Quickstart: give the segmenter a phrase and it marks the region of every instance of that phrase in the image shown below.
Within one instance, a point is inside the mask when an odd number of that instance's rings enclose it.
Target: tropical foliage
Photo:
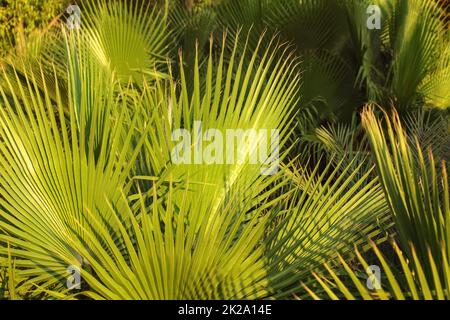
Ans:
[[[0,3],[0,56],[5,56],[9,55],[13,48],[20,53],[28,52],[39,45],[40,36],[44,33],[57,22],[59,15],[69,3],[69,1],[53,0],[2,0]]]
[[[80,27],[68,28],[64,14],[38,35],[39,46],[12,52],[0,64],[0,298],[17,299],[330,299],[449,299],[450,209],[448,177],[450,150],[449,120],[450,92],[450,34],[446,24],[446,4],[430,0],[318,0],[118,1],[80,1]],[[180,163],[174,156],[177,146],[173,133],[182,127],[189,136],[198,134],[198,122],[204,130],[265,130],[279,132],[277,168],[264,175],[267,163],[252,162],[260,153],[261,136],[249,137],[246,148],[232,149],[243,161]],[[382,273],[376,291],[366,287],[368,265],[378,265]],[[368,6],[375,4],[381,9],[381,29],[368,29]],[[183,153],[196,154],[197,143],[183,147]],[[265,151],[275,151],[270,143]]]
[[[449,299],[449,244],[450,202],[449,187],[446,161],[436,164],[431,147],[428,152],[428,156],[424,156],[416,136],[415,143],[408,140],[397,114],[393,115],[392,120],[387,114],[385,118],[387,127],[384,131],[381,123],[376,117],[372,109],[368,108],[362,113],[362,120],[370,139],[385,194],[395,221],[398,232],[398,237],[406,256],[397,244],[393,242],[393,247],[401,266],[400,272],[390,267],[377,246],[372,243],[372,248],[389,281],[389,288],[380,288],[374,294],[370,293],[357,277],[356,272],[351,269],[340,255],[338,259],[353,282],[359,295],[368,299],[376,298],[383,299],[393,298],[402,300],[406,298],[421,299]],[[337,289],[341,295],[348,299],[356,299],[351,291],[339,278],[329,265],[325,265],[331,279],[328,283],[325,276],[313,274],[330,298],[335,299],[339,297],[332,289]],[[369,265],[356,248],[356,255],[361,265],[366,271]],[[320,297],[308,289],[314,298]]]

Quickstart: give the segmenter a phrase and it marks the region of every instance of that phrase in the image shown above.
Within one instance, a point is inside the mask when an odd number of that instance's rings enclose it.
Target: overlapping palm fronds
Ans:
[[[207,165],[173,164],[170,154],[174,143],[170,139],[171,131],[181,126],[191,131],[195,120],[203,121],[204,126],[224,130],[228,128],[280,129],[281,162],[289,148],[283,145],[289,136],[289,125],[298,77],[294,62],[287,54],[284,60],[274,61],[275,52],[284,49],[275,43],[254,68],[243,69],[245,55],[233,57],[225,66],[223,53],[216,68],[210,56],[205,88],[201,89],[199,66],[195,69],[193,94],[186,91],[187,80],[182,77],[180,92],[172,81],[157,80],[155,89],[149,86],[139,99],[124,88],[118,100],[115,78],[96,64],[96,58],[79,60],[78,34],[73,34],[66,37],[69,60],[69,114],[65,116],[62,100],[58,100],[56,116],[51,98],[34,93],[39,83],[34,79],[27,79],[28,86],[14,96],[1,112],[2,160],[1,192],[2,198],[1,242],[10,244],[9,252],[14,259],[17,276],[28,279],[20,285],[20,290],[32,290],[36,296],[72,297],[64,282],[70,264],[79,267],[88,286],[88,292],[80,292],[96,298],[198,298],[287,297],[294,289],[287,289],[304,276],[303,266],[315,266],[335,253],[336,246],[357,241],[359,233],[373,231],[374,222],[386,214],[380,188],[373,188],[374,181],[362,187],[363,179],[352,188],[344,188],[352,179],[335,178],[338,171],[334,169],[316,177],[303,172],[301,181],[310,181],[303,187],[284,194],[276,194],[293,178],[280,170],[272,176],[261,176],[261,165],[247,163]],[[188,269],[198,274],[198,282],[186,277]],[[254,52],[248,59],[255,60],[259,52]],[[11,83],[5,73],[3,84]],[[134,166],[137,156],[141,165]],[[216,244],[217,250],[208,250]]]
[[[356,249],[357,262],[368,273],[356,271],[340,256],[336,265],[325,264],[326,273],[314,272],[313,275],[319,285],[314,289],[307,285],[303,285],[312,298],[319,299],[325,297],[333,299],[425,299],[449,299],[449,240],[450,202],[449,197],[447,167],[444,159],[441,164],[436,164],[433,156],[431,142],[427,156],[423,156],[423,147],[419,144],[420,137],[414,136],[414,145],[398,118],[398,114],[394,112],[392,117],[385,114],[383,124],[376,116],[372,107],[367,107],[362,114],[364,125],[368,133],[383,188],[395,221],[402,249],[397,244],[393,243],[396,261],[387,261],[376,244],[371,245],[376,257],[375,264],[381,272],[376,277],[369,268],[369,264],[362,254]],[[416,133],[420,130],[408,130]],[[371,288],[366,284],[371,282]],[[396,264],[400,269],[395,269]]]
[[[425,104],[431,107],[444,109],[449,107],[448,63],[450,58],[448,32],[444,19],[446,12],[445,7],[432,0],[401,0],[391,1],[379,0],[375,1],[361,0],[307,0],[303,1],[291,0],[238,1],[234,0],[224,0],[208,7],[208,11],[216,14],[209,15],[209,27],[203,28],[201,39],[215,31],[221,32],[225,29],[232,35],[237,34],[240,29],[252,30],[251,47],[255,46],[258,41],[257,35],[265,31],[272,35],[276,34],[285,41],[292,43],[298,56],[303,59],[303,88],[301,105],[311,104],[318,108],[323,117],[337,115],[340,119],[351,120],[351,113],[366,102],[376,102],[382,105],[390,105],[393,100],[396,106],[402,113]],[[377,6],[380,10],[380,29],[371,29],[366,25],[370,15],[367,10],[371,6]]]
[[[376,117],[372,109],[368,108],[363,113],[362,117],[364,125],[368,133],[381,182],[388,202],[394,217],[402,247],[406,251],[411,260],[414,254],[409,251],[409,245],[413,245],[417,255],[424,266],[426,274],[431,274],[432,266],[426,262],[429,256],[430,252],[437,265],[442,265],[444,260],[449,261],[448,251],[444,251],[444,256],[442,256],[442,246],[448,247],[450,240],[449,236],[450,208],[448,176],[445,161],[436,165],[431,148],[425,156],[417,140],[415,146],[411,146],[396,112],[391,118],[387,114],[384,118],[387,128],[385,132],[383,125]]]
[[[430,252],[427,263],[432,266],[431,274],[427,275],[423,263],[416,254],[414,247],[408,249],[414,256],[409,260],[394,242],[392,246],[395,253],[395,258],[399,261],[400,269],[394,268],[392,264],[397,262],[386,260],[380,248],[372,243],[372,250],[377,259],[369,266],[368,260],[364,258],[360,251],[356,250],[357,260],[363,270],[353,270],[341,255],[336,265],[325,264],[326,272],[322,273],[312,273],[318,284],[316,289],[303,285],[312,299],[354,300],[358,299],[371,300],[450,300],[450,266],[448,260],[443,260],[441,265],[436,261]],[[381,272],[378,276],[374,271],[373,267],[378,267]],[[442,256],[445,255],[446,247],[442,246]]]
[[[428,299],[449,297],[449,251],[448,122],[445,112],[416,112],[417,107],[444,109],[450,105],[449,66],[450,57],[448,31],[444,27],[444,8],[429,0],[281,0],[230,0],[178,7],[170,1],[81,1],[82,19],[81,29],[56,29],[43,38],[38,57],[18,57],[5,63],[0,72],[0,298],[187,299],[284,299],[298,296],[320,298]],[[363,284],[368,263],[381,266],[383,288],[373,293]],[[382,15],[382,29],[369,30],[366,24],[368,4],[379,5]],[[368,101],[398,107],[392,116],[378,117],[372,106],[364,109],[360,120],[356,111]],[[240,144],[210,136],[230,130],[257,133]],[[81,287],[75,290],[67,285],[68,267],[80,271]],[[393,262],[378,245],[388,237],[395,238]],[[259,132],[276,132],[278,139],[265,145]],[[180,131],[194,139],[182,145],[174,133]],[[215,154],[214,161],[197,158],[207,150]],[[275,159],[261,159],[261,150],[275,153]],[[229,163],[226,152],[236,155]]]

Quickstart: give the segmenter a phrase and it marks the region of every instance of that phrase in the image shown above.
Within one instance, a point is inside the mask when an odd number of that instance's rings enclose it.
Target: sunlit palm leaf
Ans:
[[[110,77],[91,64],[73,65],[69,75],[70,89],[68,107],[58,98],[55,106],[44,88],[38,86],[46,81],[42,77],[40,83],[33,78],[27,78],[27,86],[20,87],[20,91],[14,93],[12,102],[6,98],[4,87],[11,89],[12,80],[8,74],[2,74],[2,85],[0,90],[6,103],[0,111],[0,172],[0,213],[0,241],[11,244],[11,254],[15,257],[18,275],[31,278],[28,284],[40,284],[42,289],[54,286],[62,287],[68,265],[81,263],[80,256],[66,241],[76,234],[81,236],[82,230],[73,222],[81,219],[84,206],[101,208],[106,205],[105,196],[115,202],[121,194],[120,189],[124,187],[130,168],[127,158],[132,153],[130,140],[133,134],[122,120],[127,111],[125,102],[117,102],[113,95],[114,83]],[[69,117],[65,118],[64,107],[69,108]],[[119,138],[127,131],[125,142]],[[44,96],[40,95],[38,88],[44,92]],[[2,246],[1,250],[4,255],[6,248]]]
[[[428,257],[429,263],[432,267],[432,276],[429,280],[424,273],[425,268],[415,254],[414,246],[410,250],[413,254],[413,259],[409,261],[397,245],[393,242],[393,249],[399,262],[400,272],[392,267],[392,261],[387,261],[377,246],[372,243],[372,250],[376,257],[376,265],[381,269],[380,279],[376,278],[369,267],[369,263],[356,248],[356,255],[361,266],[366,271],[358,272],[352,269],[347,262],[341,257],[336,265],[328,263],[325,266],[327,272],[313,274],[318,284],[318,288],[314,289],[310,286],[303,285],[313,299],[338,299],[353,300],[357,299],[374,300],[450,300],[450,294],[450,266],[447,260],[443,260],[440,266],[430,252]],[[441,250],[445,254],[445,247]]]
[[[432,266],[426,262],[430,251],[437,265],[442,265],[443,258],[448,261],[448,252],[442,257],[442,244],[444,243],[447,249],[450,242],[449,234],[450,210],[449,189],[447,173],[447,166],[444,162],[436,164],[431,149],[426,156],[422,153],[421,147],[416,140],[416,146],[412,147],[397,115],[394,111],[392,118],[385,114],[384,119],[388,130],[383,130],[383,124],[376,116],[372,108],[368,106],[362,114],[363,124],[369,137],[377,166],[381,182],[383,186],[387,200],[394,217],[400,240],[410,259],[413,259],[413,253],[407,250],[411,243],[414,247],[419,260],[424,267],[424,271],[429,281],[432,273]]]

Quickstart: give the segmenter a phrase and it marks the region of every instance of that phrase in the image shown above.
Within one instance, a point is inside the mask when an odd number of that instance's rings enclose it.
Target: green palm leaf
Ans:
[[[377,119],[372,108],[368,107],[362,114],[363,124],[367,131],[374,155],[382,185],[396,224],[403,249],[408,248],[412,243],[429,281],[432,274],[432,265],[427,263],[430,251],[437,265],[442,265],[444,259],[448,261],[448,251],[442,257],[442,245],[449,246],[449,228],[450,214],[447,166],[443,160],[438,166],[435,162],[431,148],[426,157],[422,152],[422,148],[416,140],[416,146],[412,147],[400,121],[397,113],[393,113],[392,120],[386,113],[384,119],[388,130],[383,130],[383,124]],[[405,249],[409,258],[413,260],[413,253]]]
[[[364,271],[352,270],[344,259],[340,256],[337,265],[325,264],[326,272],[313,274],[319,284],[315,290],[304,283],[304,287],[312,299],[338,299],[353,300],[357,299],[374,300],[450,300],[450,294],[449,281],[450,277],[448,260],[443,260],[442,265],[437,264],[436,259],[429,253],[427,264],[432,266],[432,277],[428,281],[424,271],[425,267],[418,258],[413,247],[409,248],[413,255],[413,260],[408,260],[397,245],[393,242],[392,247],[398,260],[400,272],[391,266],[393,262],[388,263],[378,247],[372,243],[372,250],[376,257],[376,262],[369,262],[381,267],[381,278],[377,281],[369,267],[369,263],[356,248],[356,254],[358,262]],[[380,287],[369,290],[368,283]],[[444,245],[442,252],[445,256],[446,249]]]

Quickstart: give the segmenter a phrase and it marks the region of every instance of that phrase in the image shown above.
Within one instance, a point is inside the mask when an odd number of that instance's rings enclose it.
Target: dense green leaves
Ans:
[[[0,298],[183,299],[282,299],[295,297],[404,299],[448,298],[449,258],[448,121],[446,112],[410,111],[422,106],[445,110],[449,105],[449,40],[442,7],[430,0],[386,1],[345,0],[221,1],[179,7],[172,1],[82,1],[82,28],[69,30],[63,22],[40,39],[39,50],[3,61],[0,79]],[[368,263],[380,264],[383,275],[383,289],[372,293],[363,282]],[[379,4],[382,14],[382,29],[370,30],[366,26],[368,4]],[[260,161],[263,136],[252,132],[276,132],[279,139],[263,146],[277,156],[269,163]],[[356,111],[369,101],[398,107],[393,116],[379,117],[371,106],[364,108],[360,119]],[[217,131],[225,137],[229,129],[249,134],[243,142],[217,140]],[[70,268],[81,272],[81,288],[74,290],[67,285]],[[393,246],[395,259],[386,259],[386,247],[376,246],[389,236],[398,240]],[[180,148],[178,133],[194,138]],[[215,161],[209,161],[204,150],[214,150]],[[226,152],[239,156],[228,162]]]
[[[415,254],[409,251],[409,246],[413,245],[418,256],[424,267],[426,275],[431,275],[432,265],[426,262],[430,253],[436,264],[441,265],[443,260],[449,261],[449,252],[445,251],[442,257],[442,246],[448,248],[450,241],[450,209],[449,205],[450,201],[447,167],[444,161],[436,164],[431,148],[425,156],[417,140],[415,147],[410,144],[396,112],[391,119],[387,115],[383,118],[386,122],[387,130],[382,129],[382,124],[376,117],[372,109],[368,108],[363,113],[362,118],[371,143],[379,174],[385,193],[399,231],[399,237],[411,260]]]
[[[80,293],[96,298],[203,298],[286,297],[295,290],[295,283],[305,275],[305,267],[316,266],[335,253],[335,248],[358,241],[358,234],[375,231],[373,223],[387,213],[380,189],[374,180],[360,189],[365,178],[350,187],[355,175],[336,177],[342,166],[322,173],[284,169],[271,176],[261,176],[261,166],[248,163],[205,165],[175,165],[170,157],[170,129],[183,125],[191,131],[194,119],[202,120],[205,126],[217,128],[288,128],[298,79],[294,62],[288,55],[281,61],[274,61],[275,52],[284,49],[275,43],[264,53],[258,67],[242,69],[245,55],[233,57],[226,66],[221,61],[216,68],[210,59],[205,89],[200,86],[199,71],[195,72],[193,94],[189,94],[183,77],[180,92],[172,81],[156,80],[155,87],[147,87],[139,99],[134,98],[132,89],[123,89],[120,100],[115,97],[116,82],[92,61],[71,59],[69,63],[69,114],[64,116],[62,100],[58,101],[56,118],[50,98],[33,93],[38,81],[28,78],[28,94],[13,95],[17,113],[9,101],[1,112],[2,136],[2,201],[1,242],[10,244],[18,276],[28,278],[19,288],[35,288],[35,292],[63,298],[69,292],[64,287],[67,266],[74,265],[80,267],[89,291]],[[69,35],[67,41],[68,57],[76,56],[76,38]],[[283,148],[291,131],[281,130],[281,161],[289,148]],[[279,189],[299,183],[287,193],[277,193]],[[278,72],[268,73],[270,64]],[[216,80],[214,88],[210,79],[214,74]],[[141,190],[133,196],[131,187]],[[205,113],[208,105],[215,112]],[[11,83],[6,74],[3,83]],[[192,281],[192,274],[197,274],[198,280]],[[249,59],[257,59],[257,51]],[[137,156],[139,166],[133,167]],[[237,63],[236,74],[231,73]]]
[[[375,278],[366,260],[356,248],[357,260],[363,270],[359,272],[352,269],[346,261],[340,256],[336,265],[325,264],[326,272],[312,274],[319,284],[320,289],[312,289],[305,285],[304,286],[310,296],[315,299],[340,299],[353,300],[357,299],[374,300],[446,300],[450,299],[449,290],[450,270],[448,260],[444,259],[440,265],[430,252],[427,263],[432,266],[429,279],[424,271],[423,261],[417,257],[414,247],[409,248],[413,255],[412,259],[408,260],[397,244],[393,242],[392,247],[399,262],[400,266],[399,270],[394,269],[384,257],[379,247],[372,243],[372,250],[376,257],[376,265],[382,267],[383,275],[380,279]],[[373,289],[368,288],[367,283],[372,283]],[[445,254],[446,247],[444,246],[441,251]]]

